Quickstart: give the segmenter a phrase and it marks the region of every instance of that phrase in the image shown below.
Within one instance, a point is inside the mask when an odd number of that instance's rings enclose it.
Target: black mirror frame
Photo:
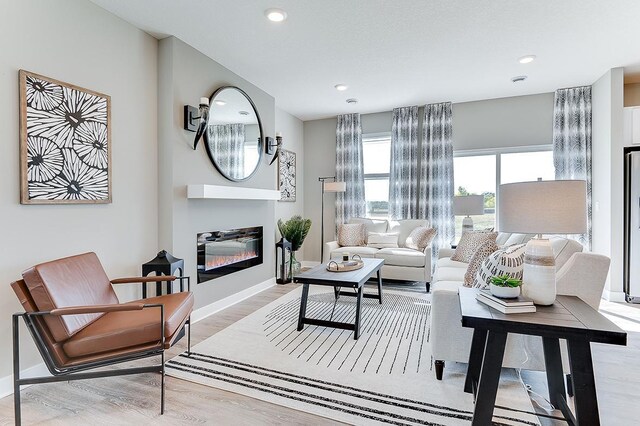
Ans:
[[[234,89],[240,92],[249,102],[255,112],[258,123],[260,134],[258,145],[259,154],[257,165],[251,174],[241,179],[237,179],[226,175],[222,170],[215,160],[210,148],[208,136],[208,133],[205,129],[203,137],[205,144],[205,148],[208,156],[211,162],[219,173],[225,178],[230,181],[237,182],[245,181],[251,178],[259,169],[263,159],[264,141],[264,134],[261,119],[257,108],[250,96],[243,90],[236,86],[222,86],[213,92],[209,99],[209,105],[214,100],[217,94],[226,89]],[[209,125],[206,123],[205,128]],[[211,115],[210,112],[208,119]]]

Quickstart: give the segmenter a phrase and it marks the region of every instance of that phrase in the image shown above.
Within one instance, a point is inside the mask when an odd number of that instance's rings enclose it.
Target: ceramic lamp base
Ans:
[[[555,273],[556,271],[554,254],[549,239],[535,238],[529,241],[526,246],[523,271],[523,277],[522,294],[533,301],[537,305],[542,305],[547,306],[553,304],[556,298],[556,280]]]
[[[463,218],[462,225],[462,233],[469,231],[472,231],[474,228],[473,219],[469,216],[465,216],[467,217]]]

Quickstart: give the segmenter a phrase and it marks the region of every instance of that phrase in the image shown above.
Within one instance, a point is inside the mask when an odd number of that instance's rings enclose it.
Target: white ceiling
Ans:
[[[558,88],[592,83],[610,68],[623,66],[627,75],[640,73],[640,0],[257,0],[90,0],[158,38],[173,34],[274,96],[279,107],[306,121],[347,112],[375,112],[389,110],[394,107],[444,101],[458,102],[548,92]],[[288,19],[279,25],[264,18],[264,9],[277,6],[288,12]],[[537,54],[537,60],[527,65],[518,64],[517,58],[528,54]],[[510,77],[524,74],[530,76],[524,83],[513,84]],[[340,93],[333,88],[336,83],[349,84],[349,90]],[[359,99],[358,105],[348,105],[344,101],[352,97]]]

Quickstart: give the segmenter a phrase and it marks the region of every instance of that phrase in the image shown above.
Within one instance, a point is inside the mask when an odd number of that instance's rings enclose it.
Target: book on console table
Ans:
[[[504,299],[493,296],[489,290],[480,290],[476,297],[479,302],[483,303],[500,312],[505,314],[528,313],[536,312],[536,308],[531,300],[521,296],[511,299]]]

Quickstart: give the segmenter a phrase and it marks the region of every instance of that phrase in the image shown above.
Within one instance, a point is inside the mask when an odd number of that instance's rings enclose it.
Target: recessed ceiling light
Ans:
[[[525,81],[527,78],[527,76],[523,75],[521,76],[516,76],[511,79],[511,80],[513,83],[517,83]]]
[[[334,86],[336,90],[340,91],[344,91],[348,89],[348,86],[345,84],[338,84]]]
[[[222,100],[216,100],[215,103],[220,106],[222,106],[226,105],[226,101]]]
[[[523,64],[527,64],[533,62],[536,58],[536,56],[534,55],[525,55],[527,56],[520,57],[518,60],[519,63]]]
[[[270,21],[275,22],[281,22],[287,19],[287,13],[283,10],[275,8],[271,8],[266,10],[265,10],[264,14]]]
[[[250,113],[247,111],[239,111],[239,114],[245,116],[249,115]]]
[[[349,104],[357,104],[358,102],[358,100],[354,98],[350,98],[345,101]]]

